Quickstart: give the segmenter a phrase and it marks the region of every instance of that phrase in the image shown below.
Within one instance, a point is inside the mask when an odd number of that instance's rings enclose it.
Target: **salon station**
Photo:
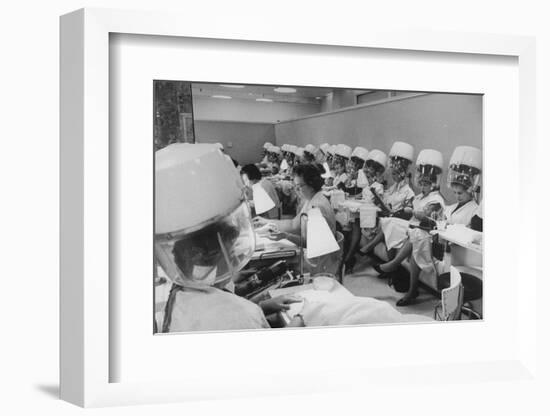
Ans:
[[[155,333],[382,324],[483,319],[482,97],[477,95],[281,86],[271,86],[155,81],[155,226],[154,323]]]

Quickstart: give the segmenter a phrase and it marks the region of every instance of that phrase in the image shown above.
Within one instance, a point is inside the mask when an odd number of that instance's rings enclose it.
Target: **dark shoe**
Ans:
[[[413,297],[408,298],[404,297],[405,298],[402,298],[396,302],[396,306],[400,307],[407,306],[413,303],[414,299]]]
[[[410,297],[405,296],[396,302],[396,306],[400,307],[403,306],[407,306],[413,304],[418,296],[419,294],[417,289]]]
[[[387,273],[383,271],[380,267],[380,263],[374,263],[372,266],[375,271],[379,274],[378,277],[378,278],[382,279],[387,277]]]
[[[355,256],[353,256],[345,262],[345,270],[346,274],[351,274],[356,263],[356,259]]]
[[[372,266],[376,272],[378,272],[379,274],[383,274],[385,273],[381,270],[380,265],[381,264],[373,264]]]

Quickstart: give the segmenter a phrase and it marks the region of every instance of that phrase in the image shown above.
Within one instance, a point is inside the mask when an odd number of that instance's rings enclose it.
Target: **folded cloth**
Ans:
[[[393,306],[386,302],[368,297],[363,297],[352,296],[348,297],[326,297],[322,299],[308,299],[306,296],[301,312],[306,326],[356,325],[367,324],[375,324],[405,322],[414,322],[432,320],[426,317],[417,315],[411,316],[405,315],[396,310]]]
[[[387,249],[388,250],[395,248],[400,248],[408,238],[409,225],[409,221],[400,218],[390,217],[385,218],[380,218],[380,224],[382,232],[383,232]]]

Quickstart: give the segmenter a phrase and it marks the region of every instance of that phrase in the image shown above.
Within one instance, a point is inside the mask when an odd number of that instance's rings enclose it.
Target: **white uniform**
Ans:
[[[375,202],[375,198],[373,194],[370,189],[370,188],[374,188],[375,191],[380,198],[383,198],[384,194],[384,190],[383,185],[377,182],[375,182],[371,185],[367,185],[362,191],[362,199],[369,201],[373,203]]]
[[[333,184],[334,187],[337,187],[340,183],[345,184],[346,180],[347,182],[348,177],[347,173],[343,173],[339,175],[334,177]]]
[[[414,193],[405,179],[403,181],[394,184],[385,192],[383,200],[386,205],[393,211],[398,211],[405,207],[405,202],[414,197]]]
[[[385,241],[387,249],[398,248],[402,247],[409,237],[410,225],[419,225],[421,221],[413,216],[409,221],[398,218],[389,217],[380,219],[380,223],[381,229],[384,234]],[[427,195],[419,194],[414,197],[413,202],[413,211],[422,211],[427,206],[431,204],[438,203],[443,207],[444,205],[444,200],[438,191],[432,191]]]
[[[474,215],[478,209],[478,204],[473,200],[471,200],[465,204],[458,209],[457,210],[458,203],[453,204],[445,208],[445,216],[449,224],[461,224],[466,226],[470,226],[471,220]]]
[[[445,208],[445,203],[441,194],[437,191],[433,191],[425,196],[421,193],[415,196],[412,203],[413,207],[413,212],[419,211],[423,211],[428,205],[435,204],[439,204],[441,208]],[[420,225],[420,220],[413,216],[409,222],[413,225]]]
[[[185,288],[177,292],[173,305],[169,332],[206,331],[270,328],[263,313],[259,306],[243,298],[228,292],[223,291],[214,287],[196,288]]]
[[[413,249],[412,256],[419,267],[421,271],[420,279],[424,281],[433,281],[435,278],[428,276],[433,274],[437,275],[436,264],[440,263],[433,260],[431,247],[432,239],[430,234],[424,230],[418,229],[413,229],[409,234]],[[463,205],[460,209],[456,210],[458,203],[453,204],[445,208],[445,213],[448,223],[453,224],[462,224],[466,226],[470,225],[471,219],[478,209],[478,204],[472,200]]]

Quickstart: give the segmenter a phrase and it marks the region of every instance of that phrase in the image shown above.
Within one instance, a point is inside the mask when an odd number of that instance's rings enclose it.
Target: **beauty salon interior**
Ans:
[[[156,333],[267,328],[383,324],[402,322],[463,321],[483,318],[482,95],[294,86],[154,81],[155,215],[154,327]]]

